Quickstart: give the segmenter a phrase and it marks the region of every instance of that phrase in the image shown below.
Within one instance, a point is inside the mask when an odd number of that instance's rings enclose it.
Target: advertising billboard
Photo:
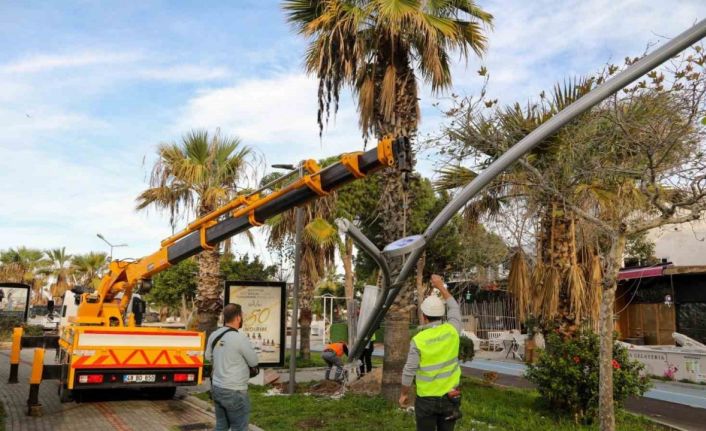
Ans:
[[[239,331],[247,336],[258,355],[260,366],[284,366],[285,334],[286,282],[254,281],[226,281],[225,303],[236,303],[242,306],[243,314],[243,326]]]
[[[27,317],[30,294],[30,286],[25,284],[17,283],[0,283],[0,318],[11,318],[19,320],[26,321]]]

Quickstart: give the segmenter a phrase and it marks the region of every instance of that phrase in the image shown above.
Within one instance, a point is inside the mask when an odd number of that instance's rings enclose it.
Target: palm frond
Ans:
[[[447,166],[438,170],[437,172],[438,176],[437,180],[434,182],[434,186],[437,191],[458,189],[466,185],[476,178],[478,174],[470,169],[459,165],[455,166]]]

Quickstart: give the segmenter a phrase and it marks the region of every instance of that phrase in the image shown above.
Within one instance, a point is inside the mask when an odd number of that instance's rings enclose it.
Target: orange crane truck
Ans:
[[[205,333],[195,331],[137,326],[127,307],[133,292],[149,291],[151,277],[187,258],[214,247],[220,242],[255,226],[259,226],[271,217],[330,192],[354,179],[361,178],[381,168],[397,165],[409,171],[409,140],[385,138],[378,142],[378,147],[365,151],[342,155],[339,162],[322,169],[314,160],[303,161],[298,177],[292,178],[299,172],[295,171],[252,193],[238,196],[223,206],[189,224],[186,229],[164,240],[157,252],[134,261],[114,260],[95,291],[75,294],[75,315],[69,316],[57,335],[40,337],[23,336],[21,327],[14,330],[9,383],[16,383],[21,347],[35,347],[35,354],[30,381],[29,414],[42,414],[38,400],[39,385],[42,380],[59,379],[59,396],[64,401],[79,397],[85,389],[132,387],[154,391],[168,397],[173,395],[177,387],[200,384],[204,375],[204,357]],[[44,364],[44,348],[57,348],[57,364]]]

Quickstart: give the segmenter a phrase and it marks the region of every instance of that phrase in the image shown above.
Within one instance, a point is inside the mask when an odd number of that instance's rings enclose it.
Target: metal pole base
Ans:
[[[10,367],[10,372],[8,380],[8,384],[14,384],[18,383],[18,372],[19,364],[11,364]]]
[[[27,415],[34,417],[42,416],[42,406],[39,402],[38,398],[39,394],[39,384],[31,384],[30,386],[29,397],[27,403],[28,408]]]
[[[27,415],[31,417],[39,417],[43,416],[42,404],[40,404],[32,406],[28,406],[28,411]]]

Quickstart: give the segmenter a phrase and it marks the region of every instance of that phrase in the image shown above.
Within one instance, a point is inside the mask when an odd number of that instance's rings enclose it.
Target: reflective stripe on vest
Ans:
[[[420,353],[420,360],[419,367],[416,373],[417,396],[442,396],[459,385],[461,373],[458,360],[459,342],[459,335],[455,328],[448,322],[434,327],[423,330],[413,338],[415,344]]]

